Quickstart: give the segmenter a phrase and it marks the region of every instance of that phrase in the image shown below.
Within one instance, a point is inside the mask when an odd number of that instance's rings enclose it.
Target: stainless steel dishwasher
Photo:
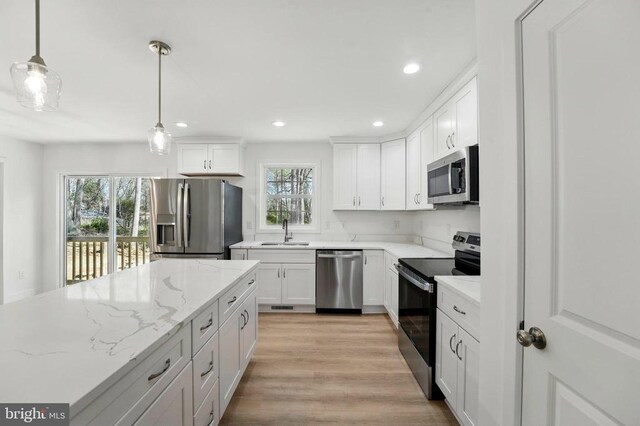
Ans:
[[[361,313],[363,304],[363,256],[362,251],[326,250],[318,250],[316,262],[316,312],[338,312]]]

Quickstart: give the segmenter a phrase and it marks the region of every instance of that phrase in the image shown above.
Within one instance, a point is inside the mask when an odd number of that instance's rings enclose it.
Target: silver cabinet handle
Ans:
[[[382,203],[383,208],[385,204],[384,201],[384,197],[383,195],[381,202],[382,202]]]
[[[339,259],[355,259],[361,257],[361,255],[359,254],[348,254],[343,255],[335,254],[318,254],[317,256],[318,258]]]
[[[206,171],[207,167],[207,160],[205,159],[203,163],[203,167]]]
[[[243,325],[242,323],[241,330],[243,330],[244,329],[247,323],[244,313],[245,312],[241,313],[241,316],[243,320]]]
[[[447,148],[450,149],[451,149],[451,147],[449,143],[449,141],[451,137],[451,135],[448,135],[445,142],[446,142]]]
[[[200,327],[200,331],[202,332],[206,330],[212,326],[213,322],[212,316],[211,318],[210,316],[208,323],[205,325]]]
[[[454,311],[455,311],[463,315],[466,315],[466,312],[461,310],[455,305],[453,307]]]
[[[361,204],[361,197],[358,197],[358,206],[362,205]]]
[[[283,269],[283,278],[286,278],[286,269]]]
[[[212,160],[209,160],[209,169],[212,169]]]
[[[255,283],[255,279],[252,279],[248,284],[248,286],[250,286],[254,284]]]
[[[245,260],[246,260],[246,254],[243,253],[242,255],[242,259]]]
[[[420,206],[421,202],[422,194],[420,193],[418,193],[418,203]]]
[[[207,424],[208,426],[212,424],[213,424],[214,418],[214,413],[213,409],[210,413],[210,419],[208,423]]]
[[[451,143],[452,147],[455,147],[454,139],[455,133],[454,131],[451,135]]]
[[[246,314],[246,324],[248,324],[250,317],[249,313],[245,308],[245,311],[244,311]]]
[[[462,340],[460,340],[457,344],[455,349],[455,353],[459,360],[462,361],[462,357],[460,355],[458,351],[459,346],[462,344]]]
[[[170,367],[171,363],[170,359],[165,360],[165,364],[163,370],[157,373],[152,374],[148,377],[148,381],[151,381],[159,377],[165,373]]]
[[[213,361],[210,361],[209,366],[209,368],[204,372],[200,374],[201,378],[203,378],[210,373],[213,369]]]
[[[353,200],[353,206],[357,205],[356,204],[356,198],[354,195]]]
[[[277,272],[277,277],[280,278],[280,269],[278,269]]]
[[[227,302],[229,306],[230,305],[232,304],[237,300],[237,296],[234,296],[231,300]]]
[[[451,353],[455,353],[455,351],[452,345],[452,341],[455,339],[456,335],[455,334],[451,336],[449,343],[450,349],[453,352]]]
[[[367,262],[367,256],[364,256],[364,263],[366,266]]]

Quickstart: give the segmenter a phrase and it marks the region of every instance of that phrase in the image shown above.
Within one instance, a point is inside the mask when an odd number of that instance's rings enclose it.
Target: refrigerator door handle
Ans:
[[[185,249],[189,247],[190,239],[189,231],[190,229],[189,205],[190,203],[190,185],[186,182],[184,188],[183,213],[183,237]]]
[[[182,238],[183,240],[182,231],[182,224],[183,220],[182,216],[183,194],[183,184],[179,182],[178,187],[177,199],[176,214],[177,218],[176,223],[176,236],[175,240],[178,248],[182,248]]]

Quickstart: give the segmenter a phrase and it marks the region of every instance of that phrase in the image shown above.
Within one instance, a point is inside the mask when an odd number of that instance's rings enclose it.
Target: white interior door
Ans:
[[[538,327],[546,334],[547,346],[543,350],[530,346],[524,349],[523,382],[523,425],[640,425],[640,404],[637,399],[640,380],[640,289],[637,267],[637,243],[640,239],[640,108],[640,2],[636,0],[545,0],[522,20],[523,51],[525,194],[525,328]]]

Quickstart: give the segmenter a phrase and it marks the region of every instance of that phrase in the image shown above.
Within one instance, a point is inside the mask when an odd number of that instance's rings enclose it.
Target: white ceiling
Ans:
[[[42,55],[49,67],[57,71],[63,79],[60,111],[51,113],[36,113],[21,108],[13,96],[9,68],[13,61],[26,61],[34,52],[34,3],[28,0],[1,0],[0,11],[0,135],[37,142],[97,142],[146,141],[146,131],[156,123],[157,58],[146,47],[150,39],[160,39],[172,45],[173,53],[163,61],[163,121],[175,137],[228,135],[252,141],[301,141],[348,135],[375,136],[403,130],[476,55],[474,0],[132,0],[126,1],[42,0]],[[422,64],[421,72],[410,76],[402,73],[403,66],[412,60]],[[177,128],[174,123],[182,120],[192,123],[188,129]],[[281,129],[270,125],[276,119],[288,123]],[[371,124],[380,119],[386,126],[375,129]]]

